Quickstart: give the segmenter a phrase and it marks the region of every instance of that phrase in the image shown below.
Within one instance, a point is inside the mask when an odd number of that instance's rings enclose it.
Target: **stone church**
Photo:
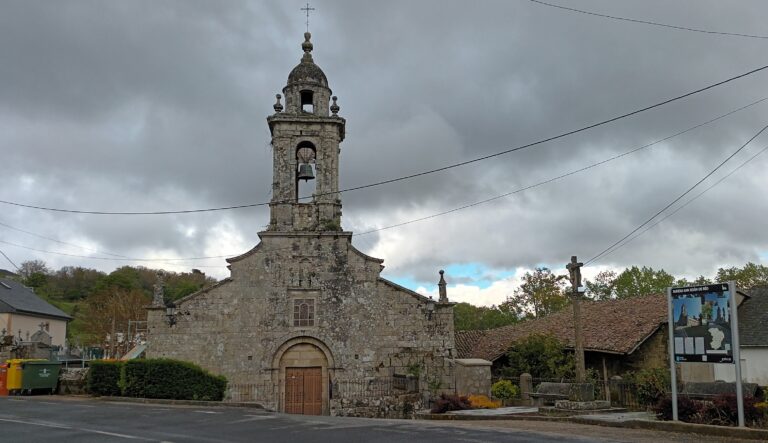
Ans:
[[[341,196],[339,192],[340,143],[344,140],[346,120],[338,115],[339,109],[323,71],[313,62],[311,36],[306,32],[301,61],[289,74],[282,96],[278,94],[273,114],[267,117],[273,153],[273,188],[268,229],[259,233],[260,243],[244,254],[227,260],[232,275],[215,285],[178,300],[172,308],[164,307],[161,298],[149,309],[147,358],[164,357],[194,362],[212,372],[228,377],[230,399],[259,402],[270,408],[288,413],[347,415],[382,415],[370,408],[396,402],[405,392],[418,399],[430,391],[454,390],[454,349],[453,304],[448,301],[441,270],[439,300],[433,300],[380,277],[383,260],[363,254],[352,245],[352,233],[341,228]],[[299,198],[299,188],[314,179],[315,189],[309,198]]]

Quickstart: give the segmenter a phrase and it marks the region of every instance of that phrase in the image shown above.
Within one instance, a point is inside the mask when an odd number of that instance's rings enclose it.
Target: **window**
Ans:
[[[293,304],[293,326],[314,326],[315,313],[314,308],[314,299],[294,299]]]
[[[309,90],[304,90],[300,92],[301,100],[302,111],[310,113],[313,113],[313,92]]]

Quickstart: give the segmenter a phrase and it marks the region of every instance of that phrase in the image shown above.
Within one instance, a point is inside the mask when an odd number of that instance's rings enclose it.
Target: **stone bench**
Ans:
[[[715,396],[723,394],[736,394],[736,386],[735,382],[685,382],[680,393],[691,398],[704,399],[709,399]],[[742,383],[742,387],[743,395],[754,397],[758,394],[758,385],[754,383]]]
[[[567,383],[543,382],[537,387],[536,391],[530,394],[536,406],[554,405],[556,401],[561,400],[584,401],[590,401],[594,400],[594,389],[591,383]]]

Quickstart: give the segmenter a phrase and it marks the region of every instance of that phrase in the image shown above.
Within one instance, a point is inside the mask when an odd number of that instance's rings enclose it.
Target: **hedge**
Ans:
[[[89,393],[100,396],[117,396],[121,394],[121,391],[119,383],[121,378],[121,369],[124,363],[120,361],[98,360],[90,362],[89,369],[86,381],[86,388]]]
[[[227,384],[226,377],[213,375],[193,363],[167,359],[137,359],[125,362],[122,371],[121,384],[123,396],[132,397],[170,399],[219,401],[223,399]]]

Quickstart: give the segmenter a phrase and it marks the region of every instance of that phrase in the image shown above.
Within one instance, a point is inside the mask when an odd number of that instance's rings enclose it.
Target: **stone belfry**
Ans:
[[[341,205],[338,180],[340,144],[345,137],[345,119],[338,116],[339,109],[324,73],[313,61],[311,35],[308,31],[302,46],[304,53],[300,62],[289,74],[287,84],[282,91],[285,98],[285,107],[280,101],[282,97],[279,93],[274,107],[275,113],[267,118],[272,137],[273,159],[273,170],[272,199],[270,203],[270,223],[267,231],[287,232],[294,231],[340,231]],[[315,180],[314,194],[301,199],[298,190],[302,181]]]

